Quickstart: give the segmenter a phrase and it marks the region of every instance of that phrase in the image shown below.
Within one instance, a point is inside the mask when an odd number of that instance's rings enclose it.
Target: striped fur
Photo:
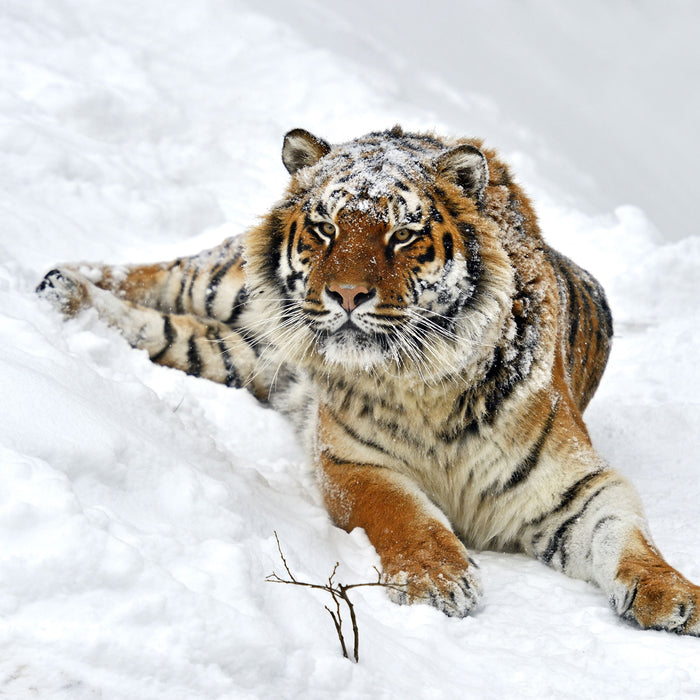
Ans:
[[[642,626],[700,635],[699,589],[671,568],[654,549],[635,491],[593,449],[581,415],[600,382],[610,349],[612,321],[602,288],[591,276],[543,242],[531,204],[496,154],[474,139],[452,140],[404,132],[398,127],[334,146],[298,128],[286,136],[282,158],[292,177],[285,196],[255,229],[204,254],[158,265],[119,268],[85,265],[64,266],[48,273],[38,289],[69,316],[90,305],[156,362],[236,387],[243,386],[291,418],[312,455],[330,516],[343,528],[363,527],[380,555],[391,597],[399,603],[428,602],[450,615],[465,616],[476,606],[481,589],[478,569],[464,546],[524,552],[567,574],[597,583],[619,615]]]

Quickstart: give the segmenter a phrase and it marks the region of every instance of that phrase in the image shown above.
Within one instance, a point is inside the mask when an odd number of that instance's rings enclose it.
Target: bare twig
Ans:
[[[358,583],[346,585],[341,583],[335,584],[334,579],[339,565],[337,561],[325,585],[300,581],[295,578],[290,569],[281,548],[280,542],[276,530],[274,533],[277,544],[278,551],[289,579],[283,579],[274,572],[265,578],[268,582],[292,584],[325,591],[330,594],[335,604],[335,612],[329,606],[324,606],[332,618],[344,657],[350,658],[348,652],[342,628],[343,624],[341,613],[341,599],[345,604],[349,612],[352,626],[354,642],[353,649],[353,657],[355,662],[359,662],[359,631],[354,607],[347,592],[353,588],[375,586],[394,588],[394,586],[382,582],[380,572],[375,568],[377,575],[377,582]]]
[[[335,614],[328,606],[324,606],[329,613],[333,621],[341,646],[344,658],[349,658],[344,637],[342,630],[342,620],[340,612],[340,601],[332,594],[336,603],[337,611]],[[359,660],[356,654],[355,661]]]

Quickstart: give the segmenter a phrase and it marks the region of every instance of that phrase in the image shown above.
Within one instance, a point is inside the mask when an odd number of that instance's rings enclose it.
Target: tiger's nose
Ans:
[[[356,307],[372,298],[375,293],[375,289],[369,289],[363,285],[340,284],[335,283],[326,286],[326,292],[348,312],[353,311]]]

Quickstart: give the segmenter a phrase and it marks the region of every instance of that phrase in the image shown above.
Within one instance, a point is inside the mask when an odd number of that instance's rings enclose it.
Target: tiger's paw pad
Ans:
[[[388,595],[393,602],[401,605],[422,603],[431,605],[450,617],[464,618],[472,612],[477,605],[482,592],[481,582],[476,565],[472,563],[467,567],[451,567],[443,566],[425,570],[419,573],[410,573],[404,570],[389,574],[385,573],[383,579],[388,588]]]
[[[678,574],[674,572],[662,577],[642,574],[634,583],[631,588],[626,588],[622,594],[611,596],[611,605],[621,617],[645,629],[657,629],[695,636],[700,636],[700,587],[694,585]]]
[[[67,316],[73,316],[82,308],[87,305],[89,295],[85,279],[79,273],[69,270],[56,268],[46,274],[36,289],[37,294],[48,301],[63,314]]]

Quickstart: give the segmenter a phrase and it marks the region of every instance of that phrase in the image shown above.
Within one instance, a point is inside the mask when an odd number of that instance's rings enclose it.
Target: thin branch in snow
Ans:
[[[326,584],[320,584],[300,581],[295,578],[290,569],[281,547],[277,532],[274,530],[278,551],[289,579],[283,579],[274,572],[265,578],[269,582],[291,584],[325,591],[330,594],[335,604],[335,612],[329,606],[324,606],[332,618],[344,657],[349,658],[343,627],[343,621],[341,613],[341,600],[347,607],[351,622],[353,634],[353,657],[355,662],[359,662],[359,631],[354,607],[348,595],[349,590],[359,587],[378,586],[390,588],[394,586],[381,582],[381,573],[375,568],[377,575],[377,582],[358,583],[346,585],[341,583],[335,583],[334,579],[340,562],[335,564]]]

